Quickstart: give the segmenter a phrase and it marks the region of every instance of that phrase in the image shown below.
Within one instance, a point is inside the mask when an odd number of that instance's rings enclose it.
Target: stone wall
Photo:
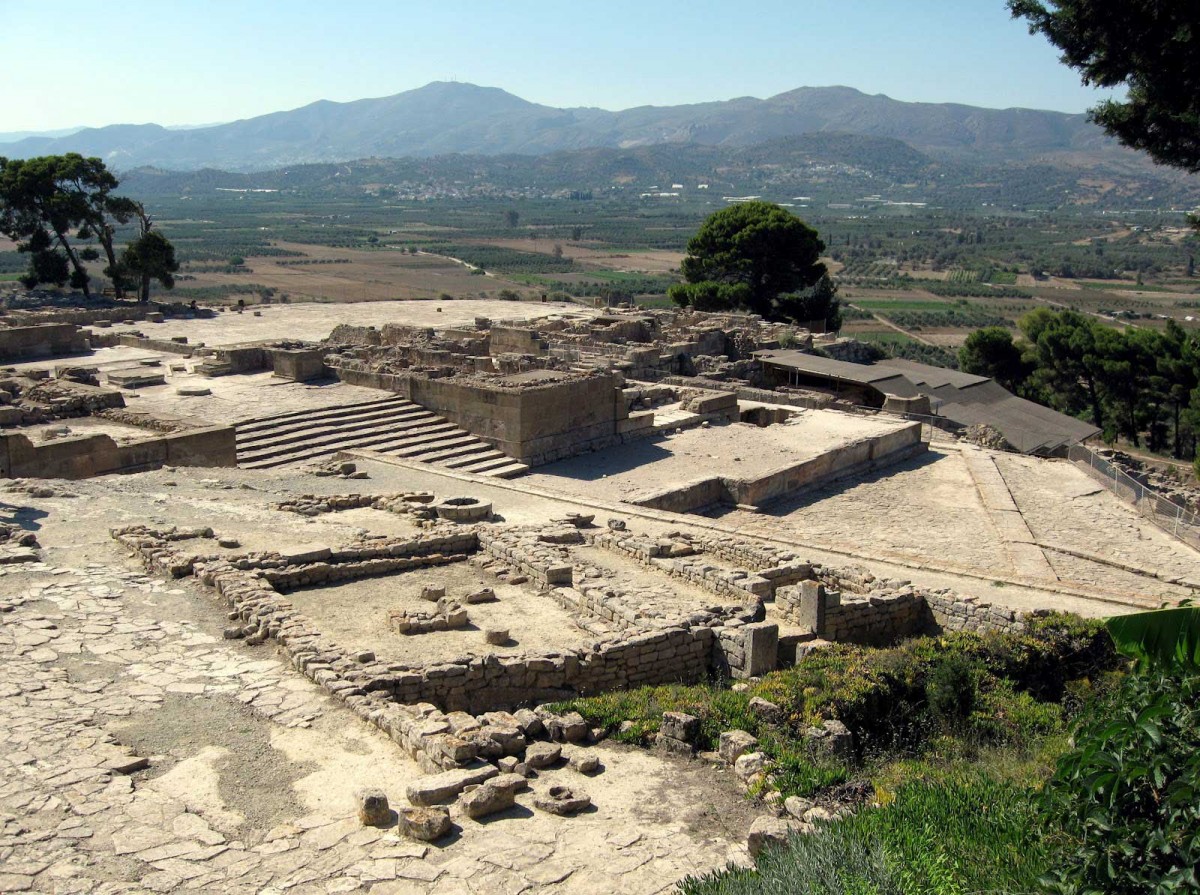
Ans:
[[[759,507],[811,487],[816,487],[846,476],[858,474],[897,462],[927,450],[929,444],[921,440],[921,424],[912,422],[895,430],[831,449],[811,459],[785,465],[752,479],[714,476],[656,490],[640,492],[625,501],[639,506],[679,513],[693,513],[717,503],[751,507]]]
[[[549,345],[536,330],[524,328],[492,326],[490,331],[489,352],[493,356],[510,353],[539,356],[546,355]]]
[[[334,373],[345,383],[392,391],[440,415],[486,441],[510,457],[533,466],[619,443],[627,432],[647,427],[641,418],[636,426],[622,426],[629,416],[617,378],[612,373],[558,374],[558,380],[539,384],[535,378],[524,382],[495,377],[462,375],[434,376],[424,371],[385,373],[363,369],[360,364],[330,357]]]
[[[807,580],[798,585],[782,587],[776,591],[776,609],[781,617],[827,640],[875,646],[891,644],[908,637],[945,631],[1020,631],[1024,625],[1021,613],[948,591],[917,588],[906,582],[894,589],[879,589],[866,594],[852,595],[829,589],[818,580]]]
[[[80,354],[90,350],[86,334],[74,323],[46,323],[30,326],[0,327],[0,362],[20,361],[35,358]]]
[[[361,713],[426,761],[439,766],[453,766],[474,757],[474,753],[443,737],[446,729],[426,730],[428,740],[419,735],[419,720],[430,713],[409,712],[412,703],[433,703],[443,711],[482,711],[640,686],[701,680],[713,669],[740,677],[774,667],[776,627],[713,615],[642,631],[628,631],[583,647],[539,655],[475,656],[418,666],[381,663],[370,653],[351,655],[317,630],[277,589],[273,582],[300,581],[320,566],[345,566],[361,574],[372,574],[380,553],[402,553],[406,559],[430,559],[470,543],[475,531],[431,535],[379,545],[359,545],[341,550],[313,549],[296,556],[273,553],[227,557],[204,550],[212,529],[155,531],[139,525],[113,531],[114,538],[139,555],[149,569],[176,577],[193,575],[225,596],[240,624],[233,633],[254,642],[275,638],[296,667],[333,694],[355,707],[357,696],[372,700],[372,711]],[[410,704],[400,714],[385,707],[394,704]]]
[[[890,432],[864,439],[825,452],[808,460],[784,466],[753,479],[725,479],[731,502],[737,505],[759,506],[808,488],[822,485],[842,477],[858,474],[894,463],[928,450],[928,443],[921,440],[922,429],[920,423],[910,423]]]
[[[324,350],[319,348],[308,348],[304,349],[273,349],[269,353],[275,377],[301,382],[324,378],[329,375],[329,370],[324,363]]]
[[[173,433],[119,445],[108,435],[100,434],[61,439],[35,444],[26,436],[19,433],[0,433],[0,476],[19,478],[55,478],[78,479],[112,473],[126,473],[158,468],[164,465],[193,466],[236,466],[236,447],[233,427],[213,427]]]
[[[624,499],[627,503],[648,508],[678,513],[694,513],[718,503],[730,503],[730,495],[724,480],[719,477],[709,477],[678,485],[671,485],[661,489],[641,492]]]

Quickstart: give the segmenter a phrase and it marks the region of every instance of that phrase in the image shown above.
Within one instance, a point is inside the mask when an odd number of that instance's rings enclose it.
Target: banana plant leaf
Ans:
[[[1186,606],[1177,608],[1163,609],[1108,618],[1105,623],[1118,651],[1134,659],[1142,667],[1200,668],[1200,607]]]

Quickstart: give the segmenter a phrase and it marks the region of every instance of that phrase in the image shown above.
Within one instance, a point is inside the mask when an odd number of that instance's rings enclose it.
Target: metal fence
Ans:
[[[1165,531],[1192,547],[1200,548],[1200,516],[1148,487],[1083,445],[1072,445],[1068,451],[1068,458],[1086,469],[1101,484],[1130,504]]]

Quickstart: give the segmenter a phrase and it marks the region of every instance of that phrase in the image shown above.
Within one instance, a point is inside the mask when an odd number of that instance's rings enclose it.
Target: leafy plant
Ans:
[[[1189,669],[1161,669],[1130,675],[1107,711],[1091,717],[1076,734],[1076,747],[1060,759],[1055,775],[1045,791],[1048,833],[1061,837],[1063,861],[1045,880],[1052,891],[1074,895],[1089,893],[1172,893],[1200,888],[1196,870],[1200,862],[1200,675]]]
[[[1183,606],[1179,607],[1112,617],[1106,621],[1106,626],[1120,652],[1135,659],[1142,667],[1159,666],[1200,667],[1200,607]]]

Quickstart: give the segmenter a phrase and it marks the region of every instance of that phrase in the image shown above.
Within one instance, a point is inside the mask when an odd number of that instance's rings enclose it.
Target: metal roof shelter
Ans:
[[[936,414],[964,426],[986,424],[998,429],[1015,449],[1029,454],[1049,454],[1099,433],[1098,427],[1014,395],[989,378],[899,359],[870,364],[851,363],[791,350],[767,350],[754,354],[763,364],[798,373],[808,383],[823,383],[828,387],[850,386],[876,394],[880,402],[889,395],[905,398],[927,395]]]

